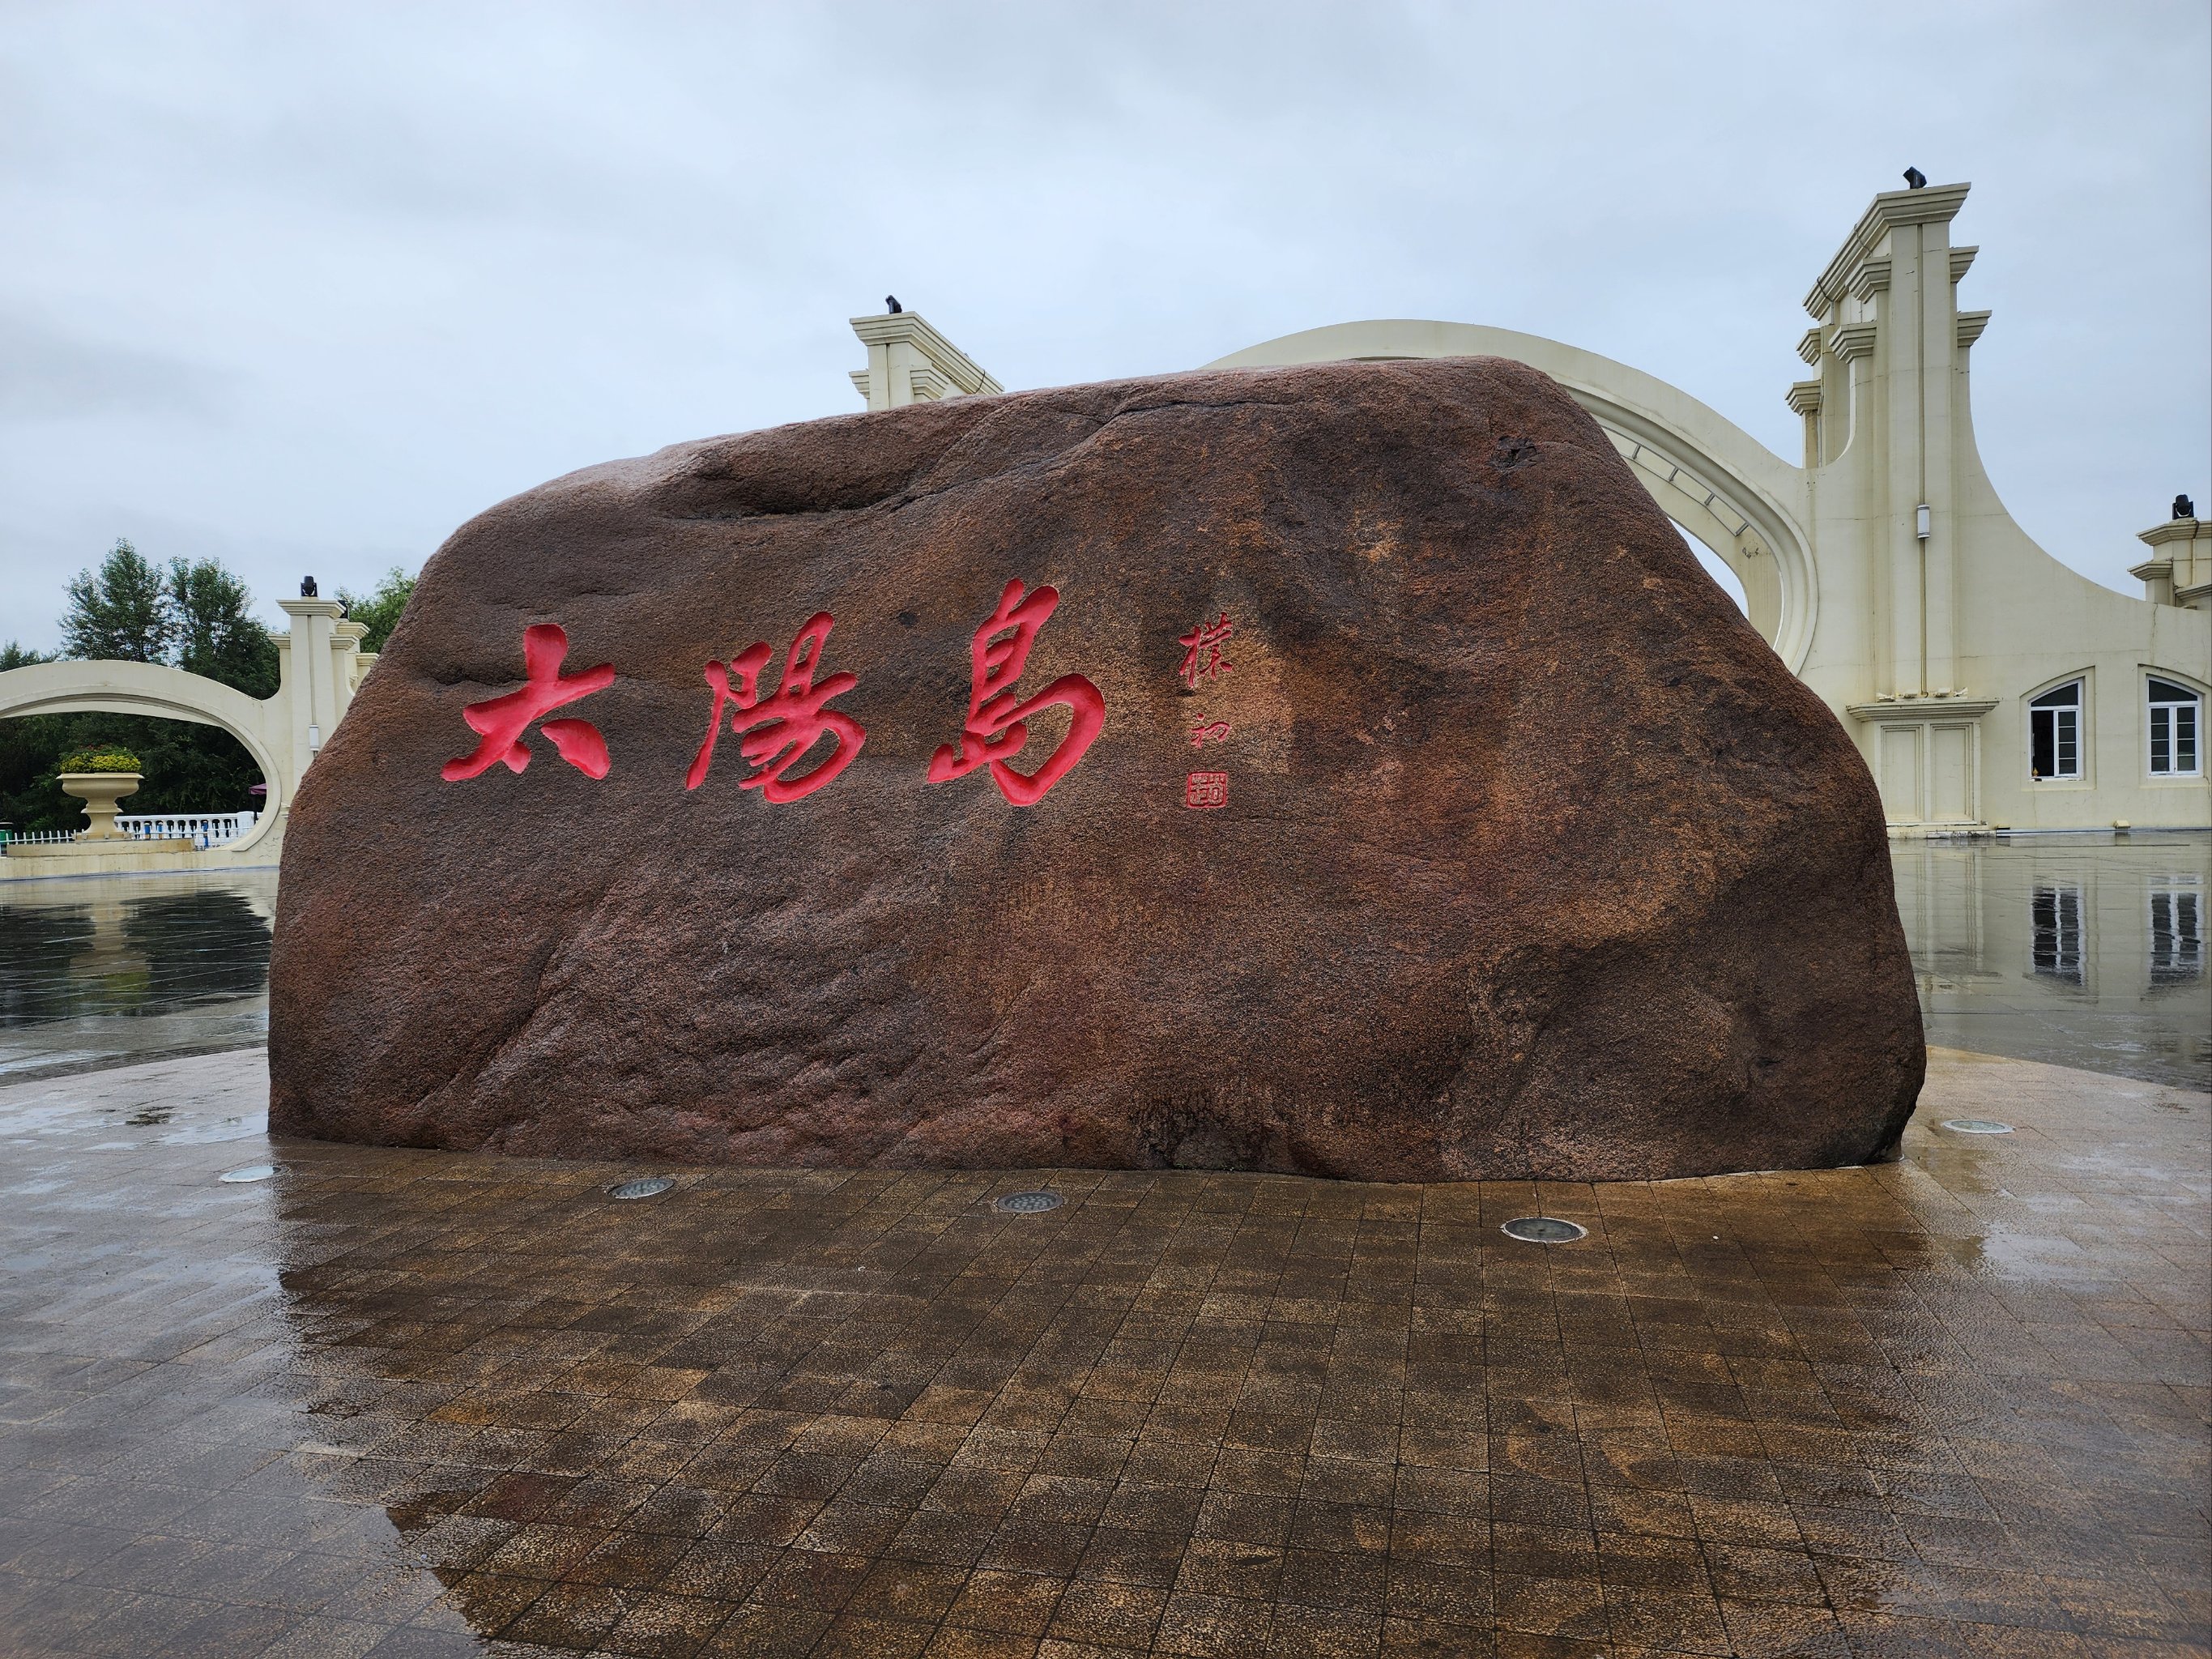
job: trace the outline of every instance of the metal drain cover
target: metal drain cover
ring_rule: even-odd
[[[1941,1127],[1958,1133],[1984,1135],[2008,1134],[2014,1132],[2013,1126],[1998,1121],[1974,1119],[1956,1119],[1945,1121]]]
[[[1046,1212],[1060,1206],[1063,1201],[1061,1194],[1048,1190],[1031,1190],[1001,1195],[994,1200],[994,1209],[1000,1212],[1018,1214],[1033,1214]]]
[[[1554,1243],[1572,1242],[1586,1237],[1586,1229],[1572,1222],[1562,1218],[1537,1216],[1517,1218],[1503,1224],[1501,1231],[1513,1238],[1524,1242]]]
[[[657,1176],[629,1180],[608,1188],[608,1196],[618,1200],[634,1200],[655,1196],[670,1189],[675,1183],[672,1178]]]
[[[218,1177],[221,1182],[229,1183],[246,1183],[263,1182],[272,1178],[279,1168],[272,1164],[261,1164],[241,1168],[225,1172]]]

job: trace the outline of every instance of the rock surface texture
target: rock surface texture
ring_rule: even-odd
[[[1384,1180],[1662,1177],[1869,1161],[1890,1153],[1921,1085],[1922,1030],[1875,788],[1848,737],[1706,577],[1595,423],[1547,377],[1498,359],[1212,373],[919,405],[682,446],[560,478],[473,520],[430,561],[397,635],[305,781],[287,831],[271,986],[272,1126],[282,1133],[532,1154],[790,1164],[1233,1168]]]

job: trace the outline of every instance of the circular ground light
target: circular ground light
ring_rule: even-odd
[[[1018,1214],[1031,1214],[1043,1212],[1060,1206],[1063,1201],[1061,1194],[1048,1190],[1032,1190],[1001,1195],[994,1200],[994,1209],[1001,1212]]]
[[[652,1197],[669,1190],[675,1183],[672,1178],[655,1176],[623,1182],[608,1189],[609,1197],[618,1200],[633,1200]]]
[[[1985,1135],[2007,1134],[2014,1132],[2013,1126],[1998,1121],[1973,1119],[1947,1120],[1942,1124],[1944,1128],[1958,1133]]]
[[[218,1177],[221,1182],[229,1183],[246,1183],[263,1182],[270,1179],[277,1171],[278,1165],[261,1164],[241,1168],[225,1172]]]
[[[1538,1216],[1517,1218],[1503,1224],[1501,1231],[1513,1238],[1524,1242],[1554,1243],[1572,1242],[1586,1237],[1586,1230],[1575,1223],[1561,1218]]]

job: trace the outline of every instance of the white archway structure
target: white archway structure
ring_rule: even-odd
[[[218,726],[240,740],[260,771],[268,792],[261,815],[252,830],[222,850],[234,855],[245,854],[271,832],[290,797],[292,783],[268,726],[276,699],[264,702],[217,682],[172,667],[125,661],[60,661],[30,665],[0,675],[0,719],[82,711],[154,717]]]
[[[1666,382],[1604,356],[1540,337],[1480,325],[1425,320],[1374,320],[1334,325],[1270,340],[1205,365],[1218,369],[1347,361],[1384,361],[1486,356],[1508,358],[1539,368],[1559,382],[1597,422],[1667,515],[1721,558],[1743,584],[1749,618],[1793,672],[1802,672],[1817,627],[1820,586],[1814,560],[1806,475],[1701,402]]]
[[[216,726],[240,740],[259,769],[268,791],[254,829],[236,841],[200,852],[125,850],[72,860],[68,870],[31,868],[59,860],[11,859],[0,873],[11,876],[207,868],[275,862],[297,786],[328,734],[335,731],[375,656],[358,650],[363,626],[343,619],[339,604],[318,598],[279,602],[290,620],[289,634],[277,636],[281,680],[276,695],[258,700],[218,682],[175,668],[128,661],[68,660],[33,665],[0,673],[0,719],[78,711],[145,716]]]

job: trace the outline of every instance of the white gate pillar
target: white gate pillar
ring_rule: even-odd
[[[1878,195],[1808,295],[1804,305],[1819,325],[1805,343],[1809,355],[1848,362],[1870,353],[1869,373],[1849,385],[1849,447],[1830,451],[1829,459],[1855,461],[1836,482],[1856,494],[1856,512],[1872,536],[1876,690],[1881,696],[1908,698],[1954,693],[1959,688],[1957,507],[1954,407],[1963,344],[1954,290],[1975,250],[1950,247],[1948,228],[1968,195],[1964,184],[1892,191]],[[1831,406],[1823,381],[1823,431],[1833,434],[1843,410]]]
[[[280,685],[278,698],[289,718],[289,758],[294,779],[302,777],[322,744],[335,730],[351,694],[351,660],[358,635],[349,637],[339,633],[343,608],[337,600],[303,598],[277,601],[290,620],[289,636],[279,639]],[[289,813],[289,797],[283,810]]]

